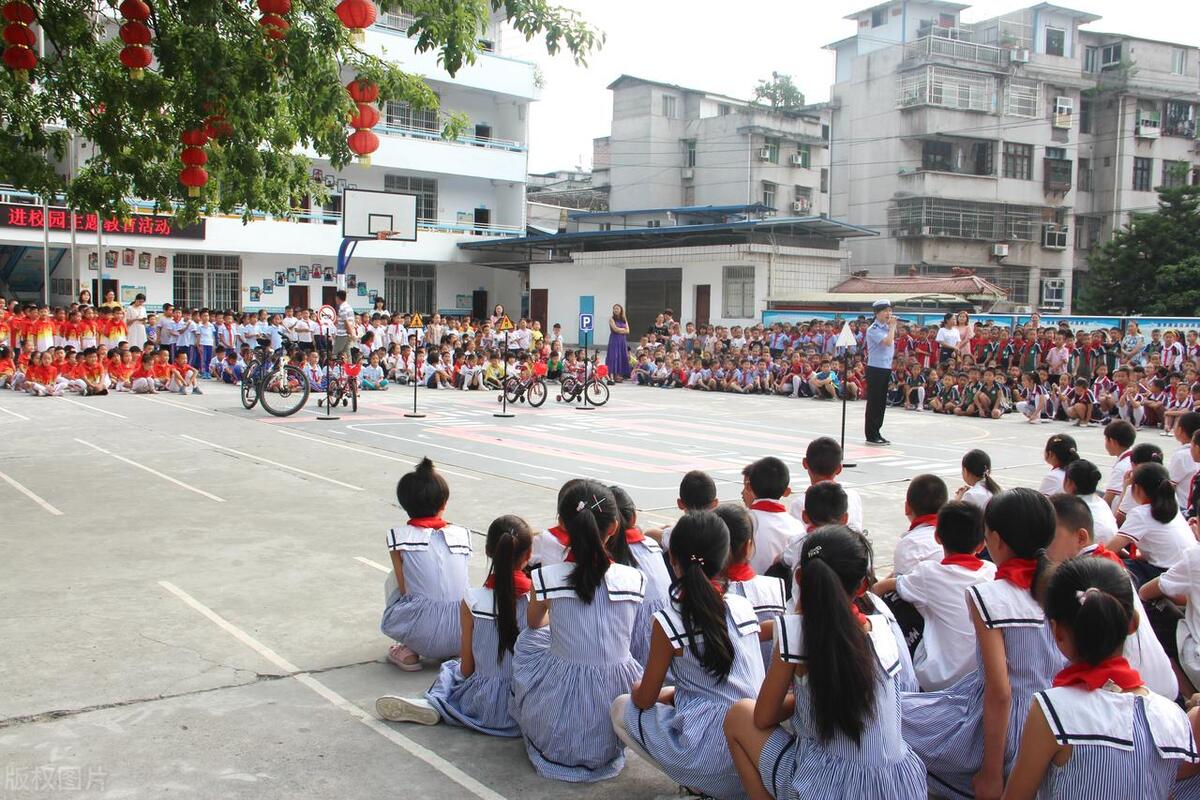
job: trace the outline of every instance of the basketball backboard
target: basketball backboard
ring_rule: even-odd
[[[343,195],[343,237],[350,239],[376,239],[384,232],[391,232],[387,239],[403,241],[417,241],[416,195],[369,190],[346,189]]]

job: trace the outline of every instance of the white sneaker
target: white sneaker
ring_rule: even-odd
[[[416,698],[404,698],[396,696],[386,695],[379,698],[376,703],[376,710],[381,719],[396,722],[409,722],[425,725],[437,725],[440,721],[440,716],[436,709],[424,699]]]

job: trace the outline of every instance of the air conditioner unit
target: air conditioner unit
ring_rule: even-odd
[[[1065,292],[1066,284],[1065,279],[1059,278],[1050,278],[1042,280],[1040,308],[1044,310],[1060,310],[1064,305],[1063,296]]]
[[[1046,224],[1043,229],[1043,240],[1042,244],[1043,248],[1048,249],[1064,250],[1067,248],[1069,231],[1068,228],[1059,226],[1054,224]]]
[[[1008,257],[1010,248],[1009,244],[1003,243],[997,243],[992,245],[992,256],[996,258],[1001,259]]]
[[[1030,60],[1030,50],[1023,48],[1021,49],[1014,49],[1009,51],[1009,57],[1010,63],[1019,64],[1027,64]]]
[[[808,213],[811,209],[811,205],[810,201],[799,200],[792,202],[792,212],[799,212]]]
[[[694,168],[687,167],[682,169],[682,180],[694,180]]]
[[[770,161],[772,152],[771,148],[767,147],[764,147],[759,149],[759,159],[762,161]]]
[[[1138,118],[1137,124],[1135,130],[1135,134],[1138,138],[1149,139],[1156,139],[1160,138],[1161,130],[1159,120],[1152,117],[1147,118]]]
[[[792,166],[802,167],[806,166],[804,157],[799,154],[793,154],[790,158],[790,162]]]

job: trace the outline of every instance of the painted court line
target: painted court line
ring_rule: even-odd
[[[0,412],[3,412],[23,421],[30,421],[30,418],[18,413],[2,407],[0,407]]]
[[[364,491],[363,487],[353,485],[299,468],[273,461],[264,457],[248,453],[193,437],[185,434],[181,434],[182,438],[207,446],[236,454],[246,458],[264,463],[313,478],[324,481],[356,491]]]
[[[281,434],[332,447],[396,462],[412,464],[412,459],[393,456],[370,450],[362,449],[336,442],[332,442],[306,436],[283,429],[277,429]],[[476,481],[482,478],[447,469],[439,465],[437,471]]]
[[[393,570],[390,568],[368,558],[356,556],[355,560],[363,564],[371,567],[382,572],[389,573]]]
[[[183,482],[130,459],[102,448],[79,438],[74,438],[77,442],[129,465],[154,475],[182,488],[217,502],[224,503],[224,499]]]
[[[185,405],[160,398],[151,397],[143,395],[143,399],[160,404],[169,406],[195,414],[207,416],[215,416],[212,412],[191,408]]]
[[[46,511],[53,515],[60,516],[64,514],[48,502],[3,472],[0,472],[0,479],[7,483],[15,489],[40,506]]]
[[[63,401],[90,411],[103,414],[120,419],[128,419],[125,415],[99,408],[69,398],[61,397],[59,399]]]
[[[302,671],[277,653],[231,623],[178,587],[168,581],[158,581],[159,585],[237,640],[255,652],[296,681],[375,732],[439,772],[481,800],[506,800],[503,796],[486,786],[434,752],[408,738],[369,714],[312,676]]]

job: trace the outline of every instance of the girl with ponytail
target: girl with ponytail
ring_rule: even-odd
[[[950,687],[936,692],[903,696],[904,737],[926,764],[932,785],[942,787],[940,794],[973,796],[981,800],[999,798],[1012,765],[1034,692],[1047,686],[1064,664],[1042,609],[1032,594],[1040,575],[1049,567],[1045,552],[1056,534],[1056,515],[1050,500],[1038,491],[1020,487],[996,495],[985,510],[985,542],[997,569],[995,581],[970,587],[966,598],[977,641],[976,668]]]
[[[990,457],[984,450],[974,449],[967,452],[963,457],[961,464],[962,477],[965,485],[956,492],[956,499],[971,503],[983,510],[994,496],[1000,493],[1001,488],[991,476],[992,464]]]
[[[495,519],[488,529],[485,550],[492,563],[483,587],[468,590],[459,610],[462,635],[460,658],[443,663],[437,680],[421,700],[389,696],[381,697],[375,705],[381,717],[388,720],[435,724],[440,721],[496,736],[519,737],[521,732],[509,712],[509,705],[512,667],[511,658],[520,630],[524,629],[531,582],[523,571],[531,556],[532,531],[521,517],[507,515]]]
[[[741,785],[721,731],[725,715],[734,702],[757,696],[764,675],[759,646],[760,627],[751,604],[743,597],[725,594],[722,572],[729,557],[729,533],[723,520],[712,511],[687,512],[673,529],[670,541],[670,558],[677,580],[671,604],[654,614],[650,654],[643,679],[629,695],[618,696],[611,709],[612,725],[621,739],[677,783],[698,794],[720,798],[741,797]],[[669,670],[674,687],[663,690]]]
[[[1025,725],[1018,754],[1004,796],[1019,799],[1037,796],[1088,799],[1104,797],[1170,798],[1181,766],[1199,761],[1188,717],[1171,701],[1147,689],[1141,676],[1122,655],[1125,640],[1139,625],[1132,589],[1124,569],[1105,559],[1078,557],[1062,563],[1050,577],[1042,599],[1059,649],[1071,664],[1054,676],[1052,688],[1037,692]]]
[[[1047,496],[1062,492],[1066,466],[1079,459],[1076,441],[1071,436],[1064,434],[1057,434],[1052,436],[1047,440],[1044,451],[1044,460],[1051,468],[1040,484],[1039,491]]]
[[[1115,535],[1106,547],[1119,555],[1132,544],[1137,546],[1137,558],[1128,557],[1126,562],[1130,572],[1139,586],[1164,572],[1178,562],[1187,550],[1198,545],[1190,527],[1180,513],[1176,498],[1176,489],[1166,468],[1156,463],[1143,463],[1132,469],[1130,491],[1136,505],[1130,510]]]
[[[654,614],[668,605],[671,580],[663,555],[662,547],[654,540],[645,536],[638,526],[636,505],[630,495],[618,486],[610,486],[620,518],[619,533],[609,539],[609,552],[615,562],[635,567],[641,571],[646,580],[645,597],[634,629],[630,653],[644,666],[647,662],[651,644],[652,618]]]
[[[568,533],[569,549],[564,562],[535,568],[531,575],[533,594],[527,613],[528,628],[519,636],[513,658],[511,711],[521,730],[528,755],[536,771],[544,777],[571,782],[591,782],[615,777],[624,767],[623,747],[609,723],[610,706],[618,696],[629,692],[643,671],[630,653],[630,644],[645,592],[646,579],[637,568],[611,563],[606,542],[620,531],[621,517],[611,490],[595,480],[575,480],[560,492],[558,509],[559,525]]]
[[[924,766],[902,737],[899,699],[903,644],[882,613],[863,614],[856,600],[868,591],[872,552],[864,538],[847,527],[836,525],[818,529],[805,537],[795,577],[799,588],[798,613],[777,618],[773,659],[757,701],[738,701],[726,716],[725,731],[731,754],[746,793],[753,798],[851,797],[926,800],[928,790]],[[790,715],[794,734],[779,726]],[[788,701],[789,690],[794,693],[794,712]]]

